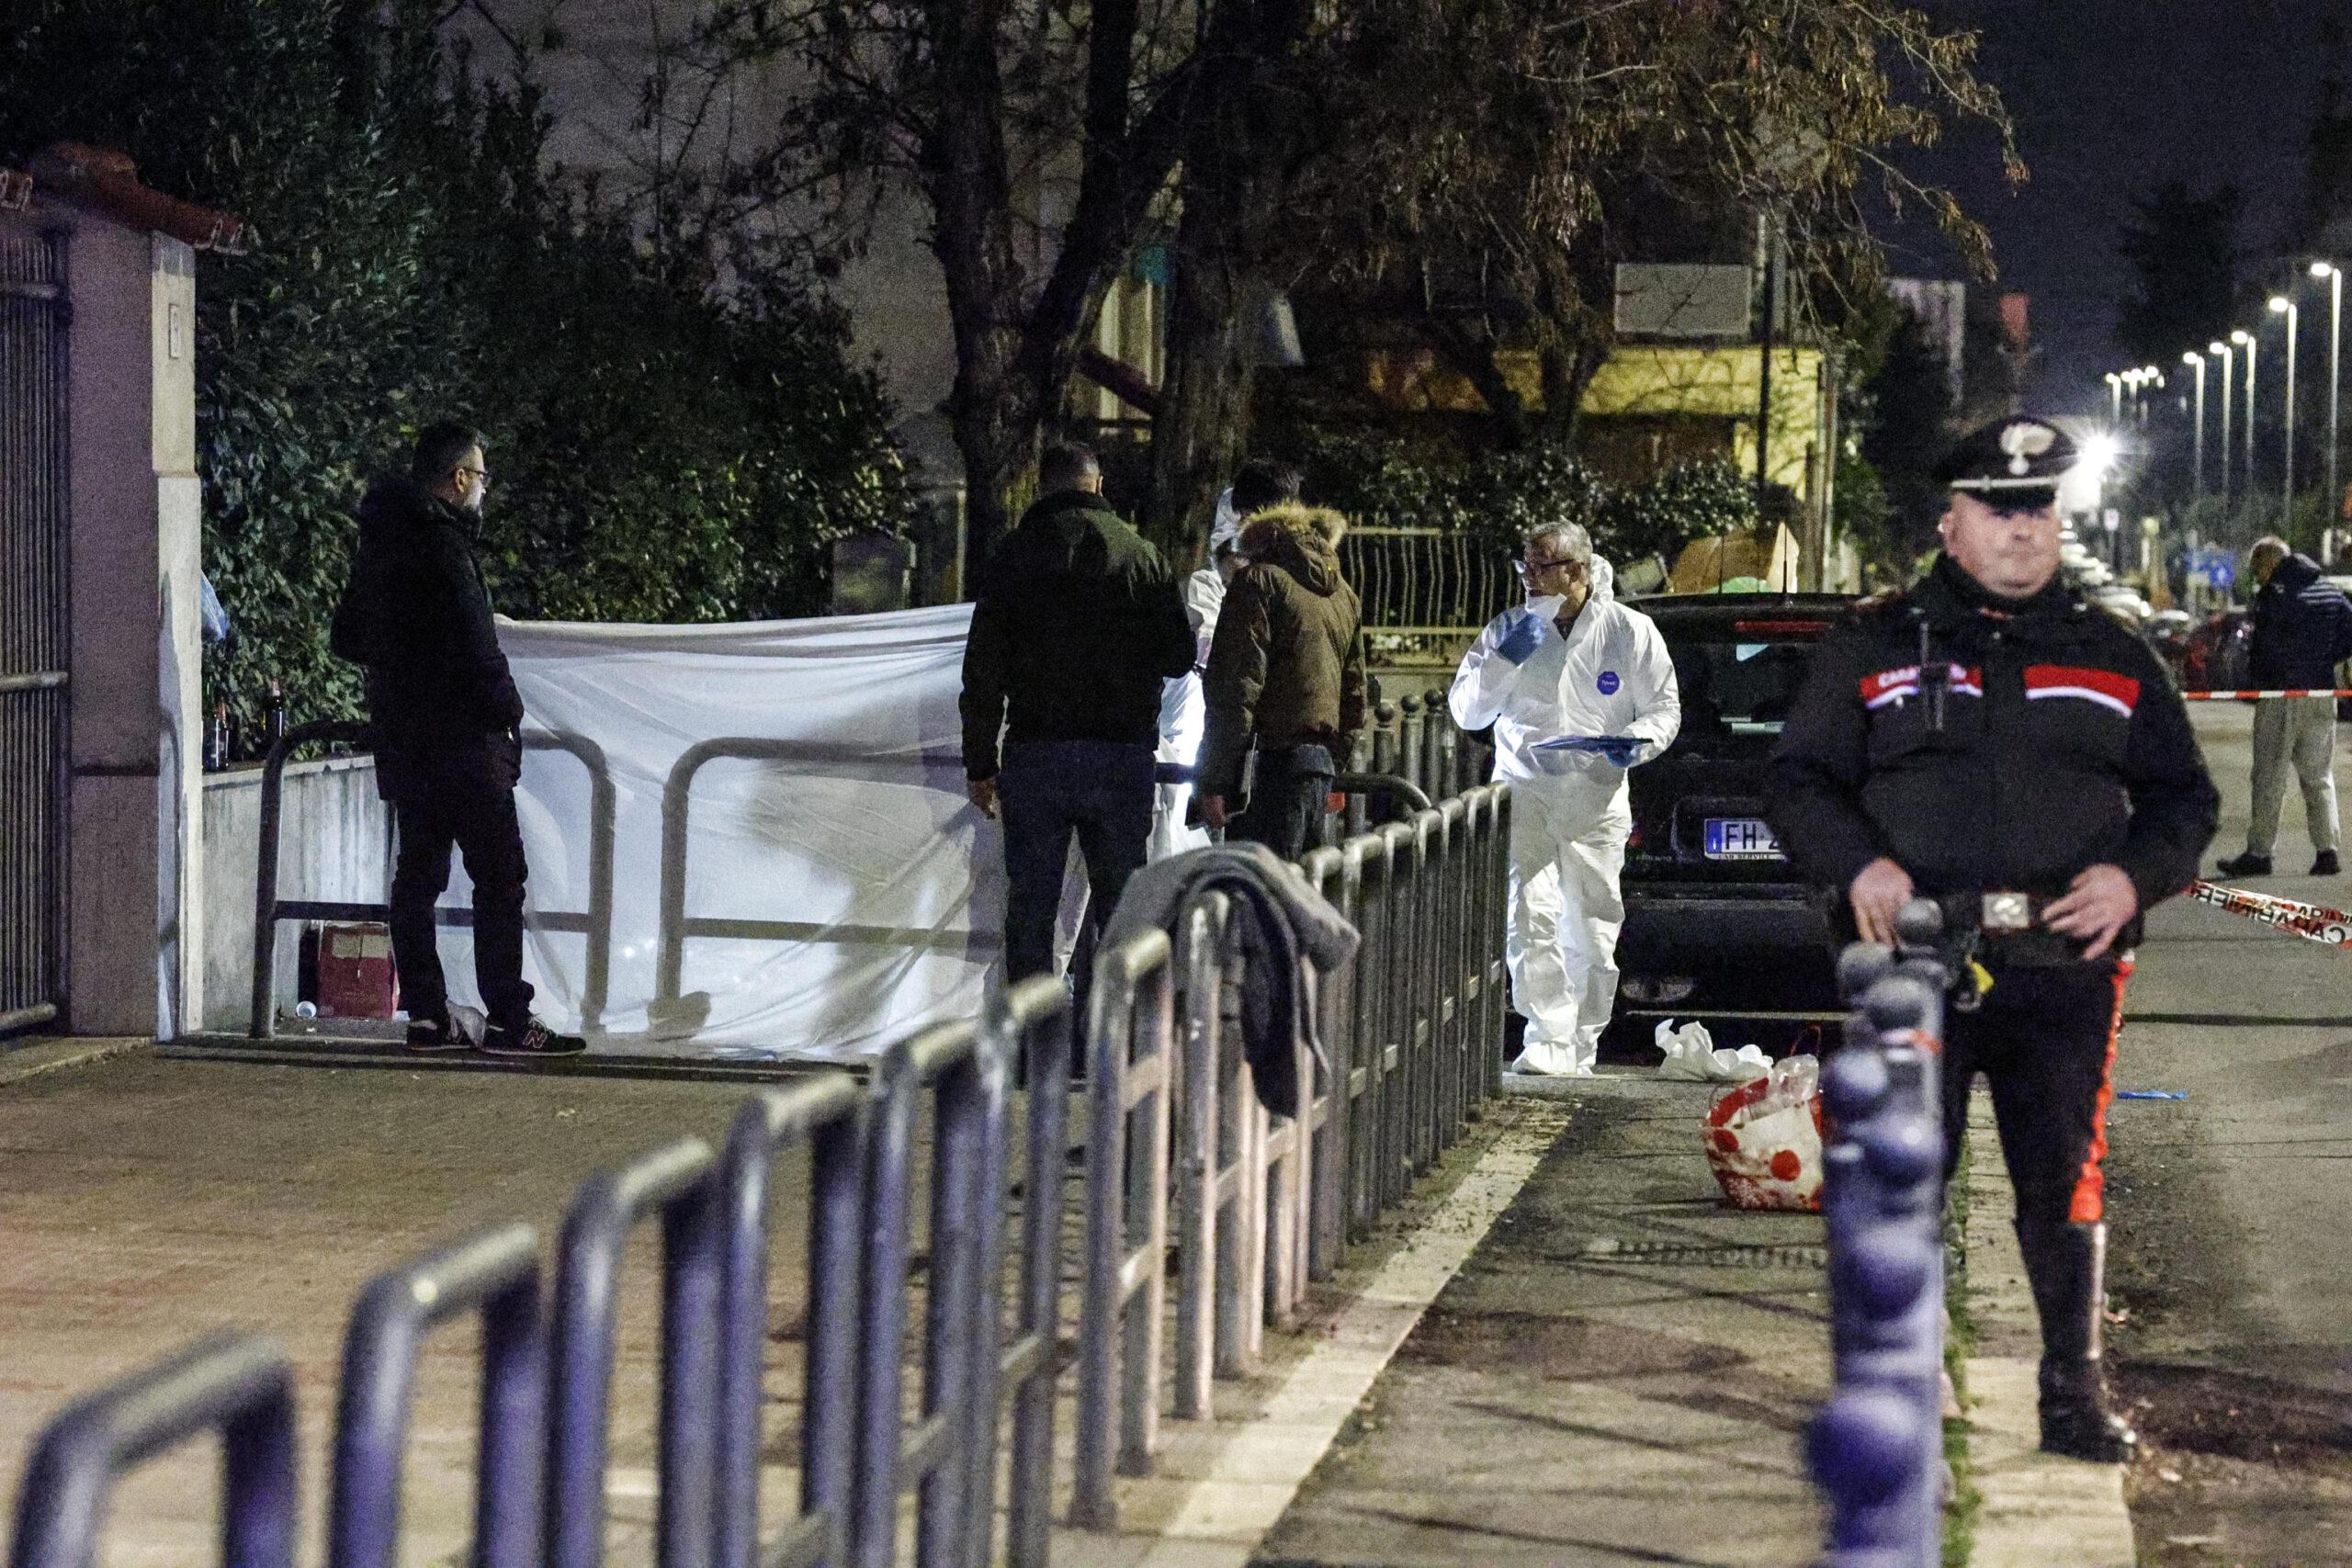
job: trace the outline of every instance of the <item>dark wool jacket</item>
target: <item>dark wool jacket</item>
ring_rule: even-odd
[[[2335,687],[2335,666],[2352,656],[2352,604],[2342,591],[2322,581],[2322,569],[2309,558],[2297,553],[2281,561],[2251,606],[2254,629],[2249,653],[2249,678],[2257,689],[2326,690]]]
[[[1039,499],[993,553],[979,589],[965,656],[961,704],[965,768],[971,780],[991,779],[1000,770],[1000,730],[1005,741],[1091,740],[1156,745],[1162,681],[1190,671],[1196,649],[1178,582],[1156,549],[1092,492],[1067,491]]]
[[[1336,548],[1347,527],[1343,517],[1329,510],[1287,503],[1258,513],[1245,525],[1237,548],[1250,563],[1228,584],[1204,679],[1207,714],[1197,784],[1201,795],[1236,795],[1243,760],[1253,743],[1267,750],[1313,744],[1329,747],[1341,769],[1365,718],[1366,680],[1358,595],[1342,579]]]
[[[521,724],[525,711],[496,635],[490,600],[473,552],[480,517],[439,498],[404,476],[390,476],[376,482],[359,507],[360,538],[352,575],[332,625],[330,647],[339,656],[366,667],[371,720],[379,750],[415,752],[469,743]]]
[[[2093,864],[2114,863],[2130,875],[2143,911],[2188,886],[2217,826],[2218,802],[2181,701],[2154,654],[2132,630],[2056,582],[2022,604],[1997,602],[1946,558],[1907,592],[1865,604],[1818,645],[1774,755],[1774,797],[1767,814],[1800,872],[1843,893],[1867,863],[1891,856],[1929,897],[2007,890],[2055,897]],[[1943,728],[1932,727],[1923,669],[1943,675]]]

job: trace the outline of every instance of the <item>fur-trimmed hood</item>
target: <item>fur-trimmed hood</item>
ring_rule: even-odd
[[[1262,563],[1279,568],[1309,591],[1326,598],[1344,586],[1336,548],[1347,531],[1347,520],[1335,510],[1285,502],[1253,514],[1243,525],[1237,549],[1253,565]]]

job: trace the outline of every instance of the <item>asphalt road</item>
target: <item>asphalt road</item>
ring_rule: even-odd
[[[2118,1100],[2110,1115],[2109,1213],[2112,1234],[2110,1359],[2151,1450],[2129,1483],[2142,1564],[2352,1564],[2352,948],[2331,949],[2209,908],[2177,900],[2155,912],[2129,995],[2116,1088],[2185,1091],[2186,1100]],[[2224,800],[2222,829],[2207,863],[2245,847],[2251,709],[2213,704],[2197,711],[2198,728]],[[2340,908],[2352,902],[2352,881],[2288,876],[2223,883]],[[2296,873],[2312,863],[2300,801],[2291,789],[2276,863]],[[2352,807],[2352,729],[2344,730],[2337,758],[2338,786]]]

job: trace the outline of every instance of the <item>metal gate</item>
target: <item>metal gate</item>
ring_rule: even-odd
[[[65,309],[60,243],[0,224],[0,1034],[58,1018],[66,996],[62,941],[65,881],[64,790],[68,707],[68,506]]]

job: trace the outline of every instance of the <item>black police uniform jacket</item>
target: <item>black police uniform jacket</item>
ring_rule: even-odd
[[[1996,600],[1945,557],[1907,592],[1864,604],[1821,641],[1775,751],[1770,820],[1800,873],[1843,893],[1864,866],[1883,855],[1902,865],[1922,894],[1952,901],[1988,890],[2060,896],[2086,867],[2110,863],[2130,875],[2143,911],[2188,887],[2216,829],[2219,803],[2180,698],[2153,652],[2121,622],[2056,582],[2021,604]],[[1937,674],[1941,674],[1941,727],[1933,718]]]

